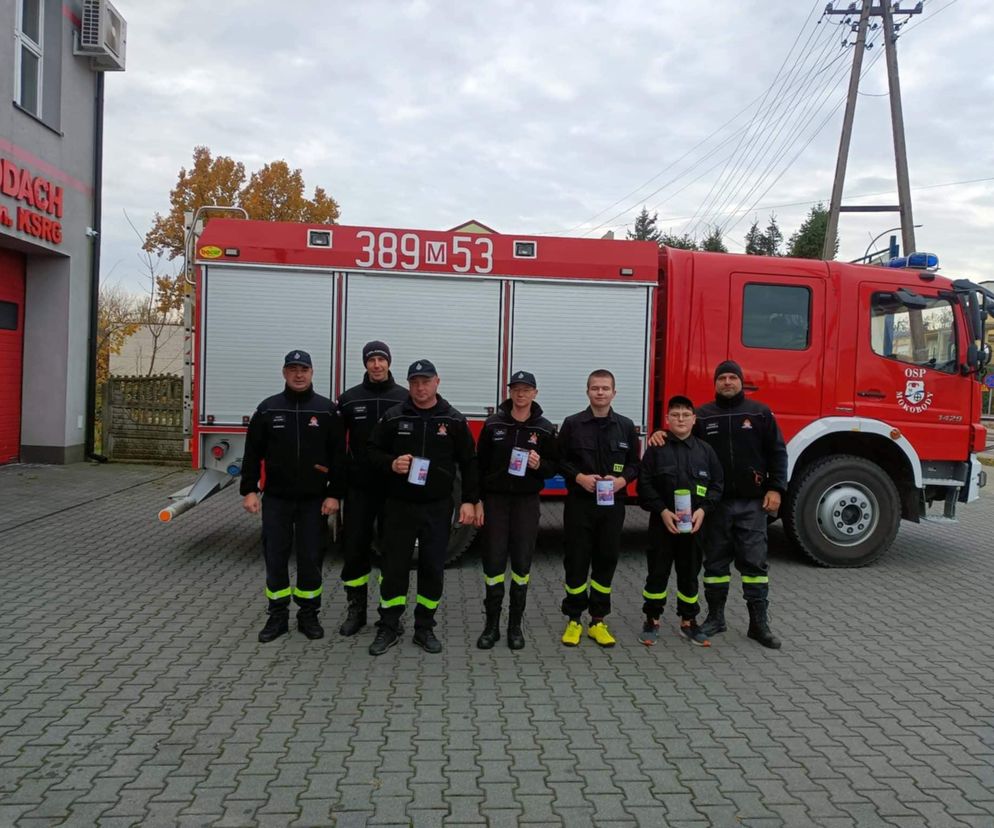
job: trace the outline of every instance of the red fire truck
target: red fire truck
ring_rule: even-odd
[[[428,356],[440,370],[442,394],[478,427],[501,400],[511,371],[523,368],[538,374],[542,408],[554,423],[586,405],[585,378],[593,368],[609,368],[617,377],[616,409],[633,420],[644,436],[663,424],[663,400],[679,392],[701,402],[713,397],[712,368],[729,357],[744,366],[746,391],[773,408],[788,443],[790,487],[781,512],[790,539],[813,560],[829,566],[859,566],[875,559],[891,545],[901,520],[953,519],[957,503],[974,501],[987,479],[974,454],[986,448],[977,376],[991,356],[982,332],[994,295],[967,281],[953,281],[926,270],[662,249],[651,242],[517,235],[275,223],[215,218],[194,243],[190,316],[189,448],[202,477],[160,514],[166,521],[233,481],[239,475],[245,428],[257,402],[274,392],[282,355],[291,348],[306,348],[315,359],[315,388],[332,398],[362,378],[361,346],[370,339],[388,341],[397,366]],[[456,555],[470,542],[469,530],[454,526],[451,553]],[[550,480],[545,494],[562,494],[562,481]],[[930,517],[930,506],[941,503],[941,516]]]

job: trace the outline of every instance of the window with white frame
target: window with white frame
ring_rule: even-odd
[[[17,13],[15,31],[15,102],[24,109],[34,115],[40,117],[42,112],[43,33],[44,17],[43,0],[17,0]]]

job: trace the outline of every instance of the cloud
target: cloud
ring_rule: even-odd
[[[215,3],[119,1],[129,25],[128,71],[107,78],[104,267],[133,259],[135,244],[121,211],[141,225],[168,208],[168,192],[198,143],[234,156],[252,168],[280,157],[303,169],[308,189],[320,184],[339,201],[346,223],[446,228],[472,216],[507,232],[624,232],[644,203],[677,232],[718,221],[739,241],[753,218],[775,212],[788,237],[815,202],[829,199],[851,52],[841,49],[842,29],[827,21],[815,25],[823,3],[662,4],[500,0],[482,5],[380,0],[332,5],[312,0],[274,5],[263,0]],[[937,14],[930,3],[899,41],[912,186],[994,176],[993,70],[987,56],[994,27],[994,12],[956,4]],[[986,267],[984,249],[994,223],[988,185],[914,191],[915,220],[925,225],[918,235],[942,255],[945,269]],[[887,98],[866,95],[859,98],[845,197],[862,202],[861,193],[892,191],[894,172]],[[893,215],[845,216],[841,256],[860,256],[868,238],[891,226]],[[869,94],[887,90],[883,60],[877,60],[860,87]]]

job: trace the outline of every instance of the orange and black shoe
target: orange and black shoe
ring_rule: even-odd
[[[703,647],[710,647],[711,643],[707,636],[703,633],[694,620],[686,619],[681,621],[680,626],[680,632],[682,636],[695,645]]]
[[[647,618],[644,623],[642,630],[639,636],[639,641],[647,646],[652,646],[657,643],[660,625],[658,619],[651,619]]]

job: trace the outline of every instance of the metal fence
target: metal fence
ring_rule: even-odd
[[[112,460],[140,460],[156,462],[173,462],[189,460],[189,455],[184,451],[183,421],[183,381],[181,377],[170,375],[157,375],[148,377],[110,377],[105,388],[103,407],[103,451]]]

